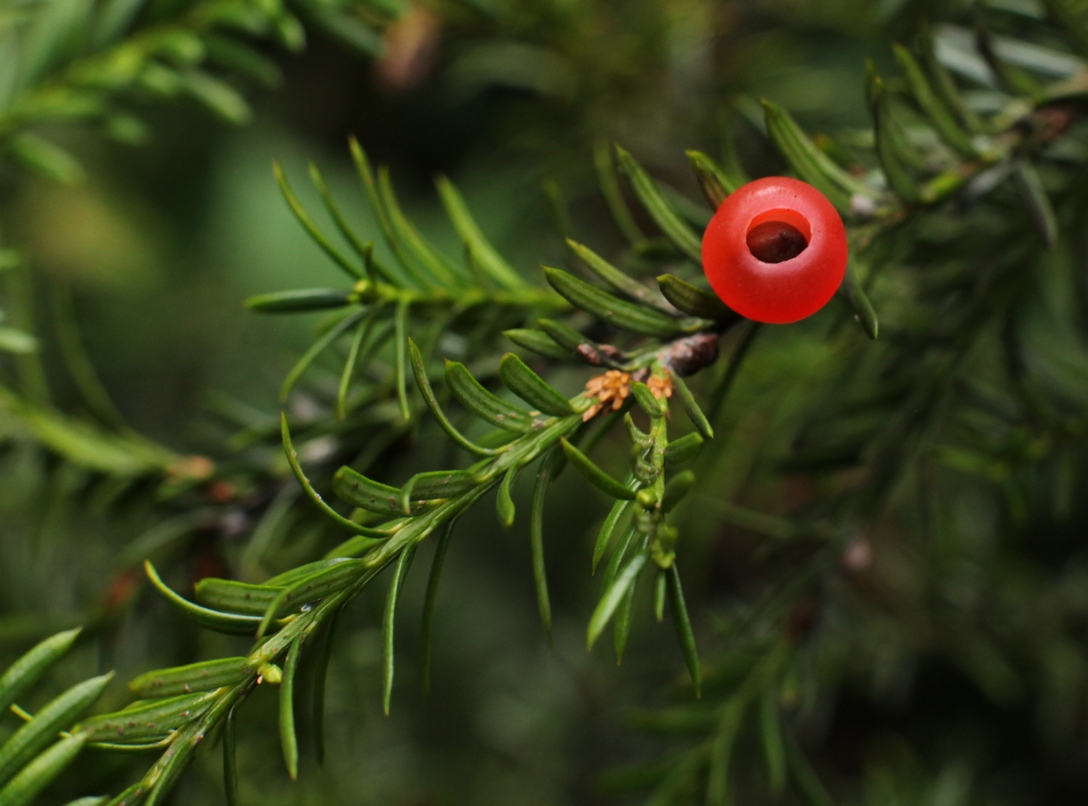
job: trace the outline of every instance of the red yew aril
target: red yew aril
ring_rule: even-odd
[[[832,298],[844,278],[848,253],[846,231],[838,212],[823,194],[807,183],[787,177],[766,177],[746,184],[725,199],[706,228],[702,244],[703,268],[713,290],[728,307],[751,320],[775,324],[792,323],[815,313]]]

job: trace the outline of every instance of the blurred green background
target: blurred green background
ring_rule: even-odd
[[[867,0],[553,0],[467,1],[417,5],[384,32],[384,56],[373,58],[316,29],[301,55],[266,49],[283,73],[279,86],[246,90],[254,111],[245,125],[228,125],[194,102],[141,101],[151,137],[139,147],[112,142],[86,130],[59,128],[55,135],[86,167],[85,181],[66,186],[7,167],[0,179],[2,236],[29,256],[41,321],[48,321],[50,287],[68,288],[90,359],[131,427],[182,454],[222,455],[224,432],[208,405],[222,394],[272,416],[283,375],[311,341],[318,316],[263,318],[242,309],[246,296],[286,288],[344,284],[292,216],[273,180],[272,161],[279,161],[309,210],[320,206],[305,177],[309,159],[318,162],[334,194],[361,231],[376,233],[346,149],[355,134],[374,161],[388,164],[408,218],[450,256],[460,249],[432,189],[434,174],[451,176],[498,250],[529,277],[564,254],[542,181],[556,180],[571,207],[573,233],[606,256],[622,245],[596,187],[594,145],[617,140],[664,182],[698,198],[683,151],[694,147],[716,155],[731,137],[752,176],[785,169],[759,133],[759,97],[786,106],[809,130],[836,132],[869,125],[863,85],[863,63],[891,64],[890,45],[925,14],[952,13],[960,5]],[[638,618],[624,663],[618,668],[606,646],[586,654],[582,632],[596,597],[587,557],[606,503],[566,476],[553,493],[547,518],[555,623],[554,648],[548,650],[537,621],[525,524],[504,533],[485,506],[462,521],[451,551],[437,609],[431,695],[424,698],[414,671],[425,573],[412,574],[398,617],[398,675],[391,717],[381,716],[379,682],[381,591],[367,592],[342,623],[330,675],[327,761],[320,771],[306,750],[300,782],[289,783],[279,755],[273,692],[258,691],[241,713],[241,802],[299,804],[597,804],[626,801],[601,787],[600,773],[613,765],[654,757],[659,741],[630,730],[627,708],[660,704],[676,684],[683,664],[669,629]],[[810,732],[823,748],[816,766],[848,803],[1082,803],[1088,792],[1082,712],[1072,716],[1076,742],[1036,743],[1032,699],[989,700],[943,661],[893,655],[903,634],[889,637],[885,689],[854,679],[820,702]],[[118,554],[157,519],[153,497],[136,489],[119,507],[77,494],[87,478],[17,441],[4,444],[0,505],[0,648],[12,658],[34,638],[84,618],[118,592]],[[715,506],[733,489],[780,512],[784,495],[806,500],[812,480],[767,483],[757,472],[759,457],[774,450],[776,422],[801,409],[835,357],[819,346],[826,322],[770,338],[738,389],[734,428],[705,477],[721,482],[692,501],[681,522],[694,534],[685,563],[701,636],[710,647],[733,602],[762,580],[750,533],[715,522]],[[57,677],[82,667],[117,668],[119,681],[150,667],[246,651],[246,643],[211,635],[183,622],[143,586],[130,609],[103,624]],[[145,757],[86,754],[61,795],[116,791],[150,763]],[[219,753],[204,747],[172,803],[220,803]],[[174,560],[188,575],[204,561],[229,564],[241,549],[223,536],[202,540]],[[1000,528],[988,496],[963,482],[956,504],[982,535]],[[389,457],[389,478],[443,461],[427,430],[410,457]],[[79,410],[78,395],[63,370],[49,376],[58,408]],[[864,626],[875,657],[885,636],[910,622],[889,619]],[[968,797],[970,765],[994,772],[987,787]],[[757,791],[741,790],[737,803],[767,803]],[[776,409],[761,419],[746,414],[773,399]],[[1083,570],[1067,584],[1082,598]],[[126,696],[118,685],[106,705],[119,706]],[[58,347],[45,335],[47,365]]]

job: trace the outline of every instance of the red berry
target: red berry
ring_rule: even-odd
[[[706,228],[702,243],[703,268],[713,290],[728,307],[745,317],[764,323],[783,324],[797,321],[816,312],[828,302],[839,287],[845,274],[848,251],[845,229],[839,214],[825,196],[809,184],[787,177],[766,177],[746,184],[725,199]]]

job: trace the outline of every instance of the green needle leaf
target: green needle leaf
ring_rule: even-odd
[[[692,332],[708,324],[697,320],[680,320],[644,306],[622,300],[559,269],[544,267],[546,279],[558,293],[580,309],[620,329],[644,335],[671,338],[682,332]],[[542,320],[541,325],[555,338]]]
[[[518,434],[525,434],[533,431],[533,423],[528,413],[507,403],[486,389],[469,371],[461,362],[446,361],[446,381],[451,392],[458,401],[477,416],[493,425]]]
[[[285,413],[281,413],[281,437],[288,462],[298,482],[312,502],[317,505],[324,515],[343,527],[358,535],[365,535],[373,537],[380,537],[387,536],[389,532],[378,529],[369,528],[353,522],[331,508],[317,492],[309,481],[301,467],[297,454],[292,442]]]
[[[729,701],[724,708],[711,744],[707,780],[707,806],[727,806],[731,801],[731,790],[729,776],[729,767],[732,761],[737,740],[742,725],[747,703],[738,697]]]
[[[618,666],[622,663],[622,659],[629,637],[636,586],[632,585],[627,590],[620,603],[614,624],[614,649]]]
[[[39,643],[13,663],[0,677],[0,713],[6,713],[9,707],[55,663],[69,650],[80,634],[82,628],[76,628],[55,634]]]
[[[576,356],[585,360],[585,353],[589,351],[603,360],[599,363],[608,364],[609,355],[605,350],[603,346],[587,338],[577,331],[561,323],[547,319],[539,319],[538,324],[549,338],[569,351],[567,357]]]
[[[633,500],[617,500],[606,517],[598,534],[595,544],[592,559],[592,573],[596,572],[597,566],[609,547],[618,524],[633,505]],[[628,487],[633,492],[639,483],[632,475],[628,481]]]
[[[587,648],[591,649],[631,587],[635,584],[638,575],[649,559],[649,551],[643,550],[634,555],[621,570],[603,595],[591,617],[587,632]]]
[[[149,775],[154,776],[157,772],[157,779],[149,792],[142,806],[159,806],[169,794],[191,761],[197,746],[192,729],[187,729],[185,733],[180,736],[176,744],[172,743],[172,747],[162,755]],[[120,806],[125,806],[124,800]]]
[[[714,435],[713,429],[709,421],[696,401],[685,381],[675,373],[671,373],[674,390],[681,404],[689,418],[699,433],[707,440],[713,439]]]
[[[247,657],[237,656],[147,672],[135,678],[128,684],[131,691],[142,698],[159,697],[170,697],[234,685],[243,681],[250,674],[246,663]]]
[[[514,329],[504,331],[504,335],[517,345],[550,359],[559,360],[572,358],[572,352],[554,341],[549,335],[541,331],[532,329]]]
[[[364,324],[357,325],[341,375],[336,399],[337,416],[342,420],[346,418],[347,410],[347,399],[350,389],[350,384],[356,368],[361,350],[373,331],[377,318],[377,307],[372,307]]]
[[[246,307],[257,312],[268,313],[289,313],[314,311],[344,307],[352,302],[352,292],[335,289],[305,289],[262,294],[248,298],[245,302]]]
[[[738,186],[731,182],[722,169],[708,156],[700,151],[689,149],[686,153],[701,189],[711,210],[716,212],[721,204]]]
[[[202,692],[140,702],[120,711],[90,718],[74,728],[72,732],[83,734],[90,742],[139,742],[161,738],[197,719],[212,706],[221,695],[219,690]]]
[[[1012,64],[1004,58],[1003,54],[999,55],[995,39],[988,30],[976,21],[974,28],[976,50],[1002,85],[1013,94],[1034,97],[1042,94],[1043,86],[1031,73]]]
[[[628,556],[628,552],[632,545],[636,543],[637,531],[637,523],[633,521],[627,525],[618,547],[613,553],[602,577],[602,590],[607,590],[613,583],[623,563]]]
[[[783,792],[786,782],[786,752],[779,712],[777,686],[771,685],[765,688],[760,696],[759,711],[759,731],[767,773],[768,786],[772,794],[777,797]]]
[[[587,344],[595,348],[599,346],[573,328],[550,319],[542,319],[539,323],[544,334],[554,342],[568,351],[568,356],[577,355],[580,347]]]
[[[876,313],[857,277],[852,261],[848,263],[840,292],[854,313],[857,320],[866,334],[871,339],[876,339],[879,332],[879,321]]]
[[[225,797],[227,806],[238,806],[238,777],[236,743],[236,716],[238,704],[230,709],[226,718],[223,733],[223,768]]]
[[[134,804],[137,806],[144,806],[144,799],[149,792],[149,786],[143,781],[139,781],[121,792],[116,796],[108,801],[104,806],[128,806],[128,804]]]
[[[368,310],[360,310],[345,317],[326,332],[309,348],[290,370],[281,388],[279,397],[281,402],[286,400],[297,381],[319,355],[344,333],[357,324],[368,314]]]
[[[539,612],[549,647],[552,641],[552,614],[547,579],[544,551],[544,530],[543,525],[545,501],[555,462],[556,451],[553,447],[543,458],[540,464],[532,496],[530,522],[530,541],[532,556],[532,568]]]
[[[253,584],[210,577],[206,577],[195,584],[194,589],[196,601],[205,606],[218,610],[246,615],[263,615],[270,603],[275,600],[284,589],[282,585]]]
[[[397,240],[413,254],[433,282],[439,286],[448,287],[455,285],[459,275],[463,278],[465,273],[458,270],[429,245],[405,216],[401,210],[395,196],[388,170],[384,165],[378,169],[378,192]]]
[[[667,301],[684,313],[705,319],[717,321],[733,319],[740,319],[740,316],[727,307],[717,296],[701,289],[671,274],[665,274],[656,278],[660,289]]]
[[[90,742],[89,746],[95,749],[121,753],[144,753],[149,750],[160,750],[167,747],[173,742],[174,737],[171,733],[160,738],[143,741],[124,742],[100,741]]]
[[[401,493],[398,488],[376,482],[346,466],[342,466],[333,477],[333,492],[342,500],[355,507],[379,514],[393,515],[402,509],[398,502]],[[410,509],[408,514],[417,514],[425,508],[417,504]]]
[[[275,177],[282,193],[296,219],[300,222],[313,241],[338,265],[351,277],[357,279],[363,279],[366,275],[364,269],[355,265],[336,249],[308,215],[290,186],[281,165],[276,161],[273,165]]]
[[[815,187],[829,199],[836,208],[847,214],[852,211],[852,198],[856,193],[870,198],[875,196],[874,191],[838,165],[814,144],[785,109],[767,100],[763,100],[764,115],[768,133],[772,141],[802,179]]]
[[[624,427],[628,437],[634,447],[643,450],[650,448],[654,443],[654,439],[648,434],[642,431],[638,427],[635,423],[630,411],[624,413],[623,418]]]
[[[318,571],[328,568],[345,561],[345,558],[330,558],[316,561],[298,566],[269,579],[264,584],[270,587],[282,588],[290,586]]]
[[[698,651],[683,593],[677,565],[674,561],[667,571],[668,577],[668,588],[670,607],[682,653],[690,675],[697,697],[701,697],[701,669]]]
[[[443,176],[435,181],[441,198],[453,225],[478,266],[484,272],[502,288],[517,288],[524,284],[517,272],[504,260],[487,240],[471,215],[460,194],[451,182]]]
[[[496,501],[497,514],[501,524],[508,529],[513,525],[516,514],[516,509],[512,497],[512,489],[517,477],[518,467],[512,467],[505,474],[499,488]]]
[[[589,270],[604,282],[620,293],[639,304],[654,308],[670,316],[675,315],[675,309],[652,290],[605,260],[589,248],[568,238],[565,242]]]
[[[310,575],[297,580],[289,587],[283,589],[267,608],[258,631],[258,637],[262,636],[277,615],[287,615],[308,603],[315,602],[349,587],[358,581],[365,570],[365,561],[352,559],[333,564]]]
[[[690,491],[694,485],[696,480],[695,474],[691,470],[686,470],[674,475],[666,485],[662,495],[661,508],[666,513],[670,512]]]
[[[507,388],[535,409],[545,414],[556,416],[566,416],[574,413],[574,409],[566,398],[548,384],[517,356],[508,352],[501,360],[499,370],[500,379]]]
[[[952,111],[946,107],[929,82],[921,66],[907,49],[897,43],[892,46],[897,60],[904,71],[910,91],[922,112],[942,140],[962,156],[968,159],[978,159],[978,153],[966,131],[960,126]]]
[[[896,124],[892,116],[884,84],[871,62],[867,64],[868,74],[868,94],[875,126],[876,150],[890,187],[905,203],[912,204],[923,201],[923,193],[909,171],[908,164],[915,161],[915,156],[896,128]]]
[[[719,110],[717,127],[720,132],[721,150],[720,166],[723,173],[728,180],[726,187],[738,188],[751,180],[741,164],[736,145],[736,140],[733,134],[732,120],[737,117],[737,110],[729,106],[722,106]]]
[[[446,523],[437,544],[430,571],[425,598],[421,630],[421,655],[422,687],[425,695],[430,693],[431,637],[434,611],[441,574],[453,530],[457,517],[455,516]]]
[[[1015,159],[1013,163],[1013,174],[1016,185],[1038,231],[1048,247],[1053,248],[1058,241],[1058,228],[1057,217],[1039,176],[1033,165],[1025,159]]]
[[[564,437],[560,440],[565,454],[570,463],[575,467],[595,486],[610,497],[618,499],[632,499],[636,496],[633,490],[617,481],[601,469],[576,447]]]
[[[24,724],[0,746],[0,785],[8,783],[17,773],[52,741],[62,729],[70,727],[99,697],[113,676],[113,672],[79,683],[55,698],[38,710],[32,719]]]
[[[633,191],[640,201],[646,211],[670,241],[682,252],[695,262],[701,264],[701,241],[692,230],[670,206],[658,187],[646,172],[629,153],[617,145],[615,149],[621,171],[626,175]]]
[[[397,304],[395,315],[395,378],[398,402],[402,419],[407,422],[412,418],[407,396],[407,385],[406,381],[407,373],[407,339],[409,307],[405,301]]]
[[[918,34],[915,40],[915,50],[929,75],[934,81],[934,89],[945,105],[970,132],[980,132],[985,130],[986,126],[976,113],[967,106],[960,91],[950,73],[937,57],[934,45],[933,35],[929,25],[923,21],[919,26]]]
[[[632,244],[639,244],[645,241],[645,237],[634,219],[620,186],[613,161],[612,150],[606,142],[600,141],[594,145],[594,164],[600,188],[613,219],[622,235]]]
[[[0,806],[29,806],[40,792],[72,762],[82,749],[86,741],[84,736],[75,735],[62,738],[28,764],[11,782],[0,791]]]
[[[573,229],[570,210],[563,192],[558,182],[553,178],[544,178],[542,185],[542,191],[548,200],[556,228],[561,237],[570,237]]]
[[[650,418],[654,419],[662,417],[665,413],[660,402],[646,384],[637,381],[631,384],[631,389],[634,397],[639,406]]]
[[[739,373],[742,366],[762,328],[761,322],[748,321],[743,325],[739,341],[734,348],[724,376],[713,391],[709,408],[712,418],[717,419]],[[674,374],[674,387],[679,390],[682,404],[698,430],[709,439],[713,437],[713,433],[707,433],[704,428],[709,428],[709,422],[698,407],[690,393],[681,383],[676,382],[681,380]]]
[[[145,561],[144,565],[146,573],[153,585],[167,600],[176,609],[202,626],[224,634],[254,636],[261,621],[261,617],[240,615],[218,611],[197,605],[183,598],[167,586],[161,579],[150,561]]]
[[[382,232],[386,242],[403,271],[397,271],[394,284],[424,287],[428,285],[427,280],[406,250],[398,237],[387,209],[379,193],[377,184],[365,153],[355,138],[351,136],[349,144],[355,166],[369,203]]]
[[[670,442],[664,453],[665,469],[671,469],[680,466],[694,459],[699,453],[706,440],[698,433],[690,433]]]
[[[298,744],[295,726],[294,699],[294,683],[300,652],[301,636],[291,642],[284,668],[280,686],[279,709],[279,719],[281,746],[289,777],[294,781],[298,776]]]
[[[478,455],[489,456],[497,455],[503,452],[505,448],[494,449],[481,446],[469,440],[460,433],[452,423],[441,408],[434,393],[427,375],[422,356],[414,341],[409,338],[408,343],[413,371],[417,384],[426,403],[444,431],[462,448]]]
[[[319,765],[325,760],[325,706],[328,669],[332,654],[333,641],[337,624],[343,611],[340,606],[329,619],[325,629],[314,673],[314,683],[312,695],[312,711],[315,746],[315,754]]]
[[[660,624],[664,619],[664,612],[667,595],[667,588],[668,580],[666,571],[659,568],[655,575],[653,591],[653,605],[655,620]]]
[[[452,470],[448,471],[430,471],[417,474],[409,479],[400,490],[398,497],[399,508],[406,514],[411,514],[410,505],[413,500],[419,503],[425,501],[453,498],[468,492],[479,484],[472,473],[462,470]]]
[[[394,676],[394,631],[395,613],[402,583],[408,572],[415,554],[414,544],[400,554],[391,582],[386,601],[382,624],[382,679],[383,711],[385,715],[389,716]]]
[[[359,239],[347,222],[339,207],[332,198],[326,183],[316,163],[311,162],[308,167],[311,180],[322,199],[323,203],[339,232],[364,261],[364,269],[368,277],[371,273],[373,252],[373,242],[365,242]],[[387,278],[391,283],[396,279]]]

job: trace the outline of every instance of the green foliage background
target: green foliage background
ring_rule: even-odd
[[[584,630],[602,592],[589,561],[608,500],[570,470],[553,485],[544,518],[554,631],[550,649],[539,625],[528,534],[529,484],[515,494],[520,519],[505,531],[485,503],[463,517],[451,544],[435,613],[429,696],[421,694],[419,632],[432,539],[424,542],[397,611],[397,673],[390,716],[381,714],[383,584],[366,591],[341,617],[328,674],[325,764],[316,765],[311,725],[302,717],[300,780],[291,783],[280,753],[275,686],[261,685],[238,713],[239,804],[512,804],[715,803],[713,771],[669,777],[700,746],[712,755],[739,680],[787,645],[790,670],[757,682],[781,717],[830,796],[802,784],[769,793],[760,710],[733,745],[729,779],[735,803],[1052,804],[1084,802],[1088,699],[1088,578],[1085,565],[1086,215],[1083,2],[1045,4],[1075,11],[1064,36],[1036,2],[605,0],[224,2],[165,0],[81,6],[135,10],[131,29],[194,19],[213,6],[297,14],[307,42],[289,25],[219,30],[189,90],[162,94],[146,84],[106,88],[103,113],[43,115],[28,131],[66,151],[32,150],[17,116],[1,116],[0,245],[22,257],[3,273],[5,324],[38,336],[37,355],[0,355],[0,649],[5,665],[52,632],[83,624],[75,649],[19,704],[31,712],[77,680],[117,670],[95,712],[118,710],[132,699],[122,682],[150,669],[246,653],[253,641],[213,634],[178,616],[146,582],[140,563],[147,556],[183,596],[204,576],[260,581],[318,557],[345,537],[311,511],[281,457],[277,397],[287,371],[312,342],[321,314],[267,317],[243,309],[243,299],[269,291],[345,285],[284,204],[270,166],[277,160],[308,211],[324,212],[305,175],[313,159],[355,230],[379,240],[346,143],[354,134],[375,164],[388,164],[406,217],[447,256],[463,251],[430,182],[439,172],[453,179],[491,243],[534,285],[545,286],[539,265],[570,265],[565,234],[646,278],[683,263],[665,244],[630,246],[610,216],[596,168],[617,141],[659,181],[702,204],[684,149],[726,156],[732,146],[751,177],[791,170],[763,132],[763,97],[858,153],[873,142],[864,63],[871,58],[893,93],[906,93],[893,42],[912,42],[925,19],[1031,40],[1068,59],[1076,84],[1054,145],[1016,127],[992,135],[1015,159],[1036,160],[1060,236],[1048,247],[1013,181],[957,185],[949,201],[914,206],[876,239],[859,268],[880,318],[881,337],[870,343],[840,298],[810,321],[763,330],[742,364],[729,363],[738,336],[723,336],[723,358],[691,381],[718,432],[697,460],[698,483],[676,514],[684,585],[708,684],[696,701],[670,626],[653,621],[648,584],[641,588],[622,666],[605,643],[586,653]],[[348,428],[320,441],[339,364],[317,362],[285,406],[308,430],[302,457],[330,472],[367,448]],[[157,756],[87,749],[41,797],[41,804],[118,792],[141,777]],[[423,470],[465,465],[427,414],[379,449],[366,474],[393,485]],[[123,468],[42,435],[40,413],[94,426],[127,446]],[[990,89],[964,80],[978,108],[1007,110],[1052,64],[1032,50]],[[24,69],[27,21],[65,4],[11,0],[0,8],[1,73]],[[172,796],[176,804],[222,803],[221,754],[206,741]],[[932,159],[915,173],[939,178],[960,168],[927,128],[915,141]],[[630,447],[619,428],[600,443],[594,459],[620,478]],[[568,363],[545,374],[564,395],[576,395],[592,372]],[[460,358],[490,380],[508,343],[494,342]],[[56,56],[52,76],[93,47],[84,40]],[[720,411],[707,406],[734,366],[740,370]],[[217,481],[205,484],[188,456],[211,457]],[[122,427],[95,392],[90,366],[112,398]],[[629,195],[638,229],[656,239],[654,224]],[[915,135],[923,117],[900,111]]]

